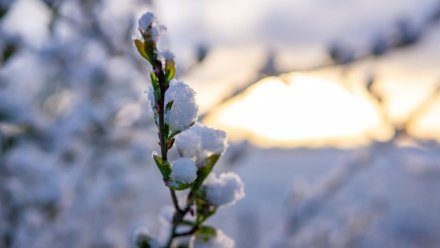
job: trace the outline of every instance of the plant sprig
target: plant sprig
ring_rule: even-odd
[[[233,241],[216,229],[204,224],[207,219],[216,213],[218,207],[235,202],[244,196],[243,184],[237,175],[227,174],[221,182],[214,175],[210,187],[204,185],[226,146],[226,134],[222,131],[208,128],[196,123],[198,107],[195,102],[194,91],[187,85],[180,81],[174,79],[176,69],[174,57],[170,52],[160,52],[157,45],[160,32],[165,28],[158,24],[156,18],[152,13],[148,12],[139,19],[139,29],[142,39],[134,39],[134,43],[140,55],[150,63],[152,69],[150,73],[151,86],[148,91],[150,104],[154,114],[154,120],[157,127],[160,149],[160,154],[154,153],[153,158],[157,167],[161,173],[165,184],[169,189],[174,208],[174,212],[171,223],[171,232],[164,246],[167,248],[172,247],[176,238],[188,236],[196,236],[194,243],[207,242],[221,237],[228,248]],[[160,243],[147,235],[143,235],[137,242],[138,247],[153,247]],[[168,152],[177,143],[178,148],[182,158],[170,162],[168,158]],[[175,191],[188,190],[185,207],[181,207]],[[217,191],[223,198],[217,199],[213,198],[209,190]],[[225,192],[224,187],[229,187]],[[187,229],[181,232],[181,228]]]

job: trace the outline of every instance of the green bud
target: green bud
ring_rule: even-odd
[[[163,161],[161,157],[156,154],[153,154],[153,157],[156,164],[163,177],[165,181],[169,181],[170,179],[171,170],[171,166],[168,161]]]

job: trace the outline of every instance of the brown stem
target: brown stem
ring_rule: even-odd
[[[173,225],[172,227],[170,236],[165,247],[170,248],[174,239],[174,238],[179,237],[190,235],[191,235],[198,230],[194,230],[194,232],[190,234],[184,235],[176,233],[177,229],[178,226],[184,222],[184,218],[189,211],[190,211],[193,199],[192,198],[192,193],[189,193],[186,206],[183,210],[176,210],[176,211],[173,217]]]
[[[167,136],[167,132],[165,124],[165,118],[164,114],[165,106],[165,93],[167,89],[166,81],[164,72],[162,68],[162,64],[160,60],[156,59],[153,67],[154,72],[159,80],[160,94],[160,98],[158,102],[157,111],[159,118],[159,130],[158,134],[160,142],[162,160],[166,163],[168,159],[167,156],[168,151]],[[178,225],[182,222],[183,218],[186,213],[180,209],[178,201],[175,190],[170,188],[170,193],[172,200],[173,205],[175,209],[175,214],[173,220],[173,224],[170,237],[165,247],[169,248],[172,244]]]
[[[173,204],[175,208],[176,212],[182,212],[182,211],[179,206],[178,201],[176,194],[176,192],[172,189],[170,187],[170,192]]]

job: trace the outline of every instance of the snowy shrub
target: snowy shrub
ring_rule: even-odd
[[[134,39],[135,46],[142,57],[148,61],[152,69],[150,73],[151,85],[147,91],[149,105],[154,115],[154,121],[158,130],[160,154],[153,153],[153,157],[166,185],[170,191],[174,208],[171,218],[163,218],[166,236],[165,240],[151,237],[144,233],[138,235],[136,243],[138,247],[172,247],[178,245],[197,247],[233,247],[235,243],[222,232],[204,224],[207,219],[216,213],[217,207],[231,205],[244,197],[244,188],[241,179],[234,173],[221,174],[218,178],[211,173],[216,163],[226,148],[226,132],[209,128],[197,123],[198,107],[195,101],[195,92],[186,84],[182,81],[174,79],[175,73],[175,65],[174,56],[168,51],[160,52],[158,48],[159,34],[165,28],[158,23],[154,14],[148,12],[139,19],[138,28],[142,37]],[[168,161],[168,151],[173,148],[176,143],[178,152],[182,156],[174,161]],[[183,208],[179,202],[175,191],[187,190],[186,202]],[[175,240],[180,237],[179,242]]]

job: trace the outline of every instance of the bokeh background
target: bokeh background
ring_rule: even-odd
[[[161,49],[171,49],[177,57],[177,76],[195,88],[200,108],[200,121],[229,133],[230,144],[216,171],[232,170],[240,174],[245,184],[246,197],[234,207],[220,210],[210,222],[235,239],[237,247],[440,247],[440,2],[432,0],[307,0],[124,0],[0,0],[0,247],[132,247],[135,231],[142,228],[158,234],[164,219],[162,207],[171,201],[151,158],[152,151],[157,149],[156,132],[148,106],[145,91],[149,82],[146,62],[137,56],[131,37],[137,35],[136,20],[146,10],[154,11],[167,30],[161,40]]]

